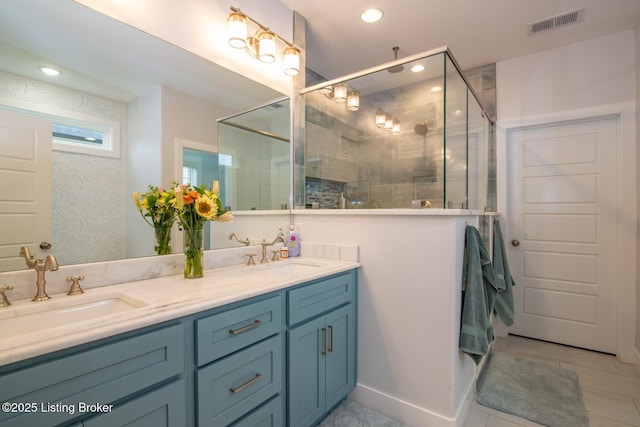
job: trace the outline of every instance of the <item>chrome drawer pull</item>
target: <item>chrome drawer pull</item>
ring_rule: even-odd
[[[255,320],[254,322],[241,328],[229,330],[229,334],[234,335],[242,333],[248,331],[257,327],[261,325],[263,323],[259,320]]]
[[[329,325],[328,328],[330,333],[329,346],[328,352],[333,352],[334,350],[334,329],[332,325]]]
[[[251,385],[262,379],[262,375],[260,373],[256,373],[254,378],[251,379],[239,386],[235,387],[233,387],[229,389],[231,393],[236,394],[240,392]]]

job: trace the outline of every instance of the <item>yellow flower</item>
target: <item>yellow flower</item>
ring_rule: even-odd
[[[212,198],[206,195],[201,195],[195,200],[196,211],[199,215],[207,219],[212,219],[216,218],[218,207],[217,209],[217,205]]]
[[[137,209],[141,212],[142,212],[142,205],[141,205],[139,192],[134,192],[133,195],[134,202]]]
[[[217,180],[213,182],[212,193],[215,197],[216,198],[218,198],[219,194],[219,183]]]

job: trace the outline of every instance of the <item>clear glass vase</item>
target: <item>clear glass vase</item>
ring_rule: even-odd
[[[203,277],[203,256],[204,236],[202,227],[190,229],[183,229],[184,249],[185,260],[184,277],[187,278],[198,278]]]
[[[172,253],[172,249],[170,244],[171,234],[171,225],[168,226],[160,224],[156,224],[154,227],[155,232],[156,244],[154,247],[154,250],[157,255],[166,255]]]

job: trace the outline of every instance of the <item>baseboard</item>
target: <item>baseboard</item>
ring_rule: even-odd
[[[464,398],[457,411],[455,418],[448,417],[418,406],[359,383],[349,396],[349,399],[408,425],[416,427],[422,426],[437,427],[461,427],[465,420],[475,394],[475,381],[472,381],[466,393]]]

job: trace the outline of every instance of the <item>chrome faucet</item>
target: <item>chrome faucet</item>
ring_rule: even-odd
[[[240,240],[240,239],[236,233],[233,233],[229,235],[228,239],[231,240],[234,238],[240,243],[245,244],[243,245],[248,246],[250,245],[250,241],[248,237],[244,240]]]
[[[37,278],[36,284],[37,288],[37,292],[32,301],[44,301],[50,298],[47,294],[45,288],[46,281],[45,280],[45,271],[57,271],[59,266],[55,257],[51,254],[44,259],[40,259],[36,260],[34,256],[31,255],[29,249],[25,246],[23,246],[20,251],[19,255],[24,257],[28,268],[36,270]]]
[[[263,239],[261,243],[262,247],[262,257],[260,263],[266,263],[268,262],[267,258],[266,249],[267,247],[275,244],[278,240],[282,241],[282,243],[286,245],[287,243],[284,237],[280,235],[278,235],[271,243],[267,243],[265,239]]]

